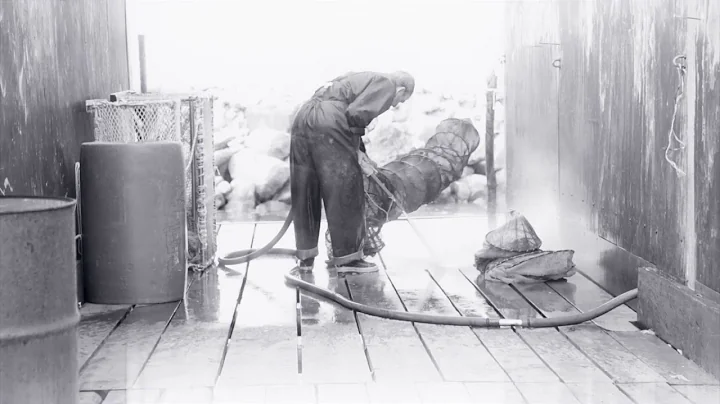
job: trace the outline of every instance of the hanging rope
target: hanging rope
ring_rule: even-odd
[[[671,159],[670,155],[671,151],[683,150],[685,148],[685,144],[677,135],[675,131],[675,124],[679,106],[684,94],[685,74],[686,68],[681,61],[687,58],[683,55],[678,55],[672,60],[677,70],[679,81],[678,90],[676,95],[673,115],[668,136],[668,143],[665,152],[665,159],[673,168],[679,177],[685,177],[685,172]],[[678,147],[673,147],[673,140],[674,140],[681,145]]]

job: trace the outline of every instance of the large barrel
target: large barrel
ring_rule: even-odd
[[[82,144],[80,161],[82,216],[84,297],[87,302],[102,304],[147,304],[177,301],[183,299],[187,275],[187,247],[185,204],[185,167],[182,147],[179,142],[116,143],[92,142]]]
[[[75,228],[75,201],[70,198],[0,197],[0,404],[53,403],[76,403],[78,399],[78,371],[77,326],[80,319],[77,304]]]

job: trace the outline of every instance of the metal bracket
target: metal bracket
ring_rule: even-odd
[[[552,62],[552,66],[559,69],[561,68],[561,59],[559,58],[557,59],[556,59]]]

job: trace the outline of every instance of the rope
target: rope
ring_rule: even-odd
[[[683,150],[685,148],[685,144],[677,135],[675,131],[675,124],[679,106],[684,94],[684,82],[686,67],[679,61],[687,59],[684,55],[678,55],[672,60],[677,70],[679,82],[677,94],[675,98],[675,102],[673,114],[668,135],[668,143],[665,150],[665,158],[675,171],[679,177],[683,177],[687,174],[671,159],[670,155],[671,151]],[[673,139],[679,143],[681,147],[672,147]]]

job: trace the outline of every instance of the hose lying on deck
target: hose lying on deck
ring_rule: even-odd
[[[365,255],[375,255],[384,245],[379,236],[380,229],[386,222],[397,219],[401,214],[414,211],[437,198],[440,192],[461,176],[462,170],[473,151],[478,147],[480,140],[478,132],[469,122],[457,119],[446,119],[437,126],[436,133],[427,143],[425,148],[414,150],[379,169],[365,185],[366,215],[368,229]],[[629,291],[588,312],[551,318],[497,319],[478,317],[449,316],[389,310],[357,303],[329,290],[317,286],[287,273],[285,279],[287,284],[329,300],[345,308],[376,317],[419,323],[490,328],[510,326],[533,328],[545,328],[579,324],[596,318],[637,297],[637,289]],[[245,263],[265,255],[296,256],[296,249],[273,248],[285,234],[293,220],[293,214],[291,210],[278,234],[266,245],[258,249],[238,250],[218,259],[219,264],[223,266]],[[330,243],[329,232],[325,240]]]
[[[502,319],[495,319],[479,317],[450,316],[389,310],[361,304],[346,298],[339,294],[302,280],[286,272],[285,277],[286,282],[289,286],[302,289],[308,292],[329,300],[345,308],[369,315],[394,320],[441,325],[464,326],[483,328],[494,328],[510,326],[529,328],[548,328],[580,324],[594,319],[636,298],[638,294],[638,289],[630,290],[587,312],[548,318]],[[237,251],[219,259],[220,265],[231,265],[245,263],[265,254],[295,256],[296,249],[273,248],[287,230],[292,220],[292,212],[286,220],[281,230],[275,238],[265,246],[259,249],[250,249]]]

